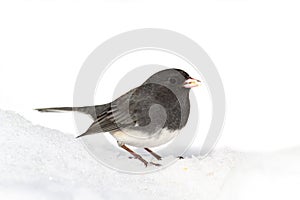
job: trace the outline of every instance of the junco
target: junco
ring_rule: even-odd
[[[157,72],[150,77],[139,87],[133,89],[111,102],[106,104],[100,105],[80,107],[65,107],[47,108],[35,109],[41,112],[72,111],[78,111],[89,115],[95,120],[86,131],[76,138],[103,132],[108,132],[116,139],[119,146],[127,151],[146,165],[151,164],[160,165],[152,162],[148,162],[139,155],[125,145],[143,148],[158,160],[162,158],[148,148],[160,146],[168,142],[178,135],[179,131],[186,125],[190,111],[190,103],[189,96],[190,88],[198,86],[201,81],[191,78],[188,73],[180,69],[168,69]]]

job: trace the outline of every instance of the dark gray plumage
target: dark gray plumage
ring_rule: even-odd
[[[102,132],[110,132],[117,140],[119,145],[137,157],[139,156],[124,145],[126,144],[144,148],[157,158],[161,158],[159,156],[147,148],[158,145],[165,142],[153,142],[151,136],[157,134],[166,134],[166,129],[168,134],[172,134],[181,129],[185,126],[188,120],[190,109],[190,105],[189,96],[190,88],[196,86],[199,81],[190,77],[187,73],[179,69],[167,69],[156,73],[149,78],[140,86],[131,90],[110,103],[101,105],[81,107],[64,107],[37,109],[39,111],[44,112],[67,111],[78,111],[89,115],[95,120],[85,133],[78,136],[79,137]],[[149,146],[146,141],[131,141],[130,136],[131,133],[134,137],[138,134],[143,136],[142,140],[149,140]],[[145,160],[138,158],[143,162],[147,165]],[[119,134],[125,132],[129,134],[125,134]],[[161,140],[167,140],[165,138]],[[153,144],[151,144],[150,139]]]

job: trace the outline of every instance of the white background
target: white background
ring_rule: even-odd
[[[300,100],[299,88],[300,84],[299,71],[300,33],[299,24],[300,14],[298,1],[242,1],[237,0],[201,1],[144,1],[131,0],[121,1],[32,1],[9,1],[0,3],[0,108],[16,111],[37,123],[64,130],[73,131],[73,124],[70,115],[43,115],[33,112],[33,108],[39,107],[72,105],[74,84],[82,64],[88,55],[99,45],[104,41],[117,34],[134,29],[151,27],[168,29],[176,31],[185,35],[197,42],[207,52],[214,62],[222,78],[226,94],[227,113],[223,134],[218,146],[228,146],[232,148],[247,151],[270,151],[300,145],[300,130],[299,126]]]

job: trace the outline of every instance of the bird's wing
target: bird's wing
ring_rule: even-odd
[[[100,113],[97,113],[97,117],[85,133],[84,133],[77,137],[98,133],[101,132],[111,132],[120,130],[123,128],[131,127],[139,128],[135,126],[144,127],[150,124],[153,119],[157,121],[156,124],[160,124],[166,119],[159,119],[160,116],[162,116],[161,110],[155,111],[155,115],[151,116],[149,114],[150,107],[154,104],[161,104],[161,98],[164,96],[170,98],[170,94],[168,94],[168,89],[164,87],[160,88],[155,84],[146,84],[134,89],[123,95],[111,103],[109,108],[105,109]],[[159,90],[164,92],[158,94],[157,92]],[[156,126],[155,124],[152,125]],[[152,129],[151,127],[148,128]]]
[[[130,113],[129,108],[130,104],[134,104],[135,101],[133,100],[132,96],[135,90],[135,88],[124,95],[120,97],[111,103],[109,107],[105,109],[101,112],[97,113],[97,117],[87,130],[86,132],[78,136],[79,137],[83,136],[97,133],[102,132],[111,132],[119,130],[122,128],[125,128],[129,126],[134,126],[136,122],[135,116]]]

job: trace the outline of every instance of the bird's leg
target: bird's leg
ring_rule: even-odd
[[[162,159],[161,156],[160,156],[148,148],[143,148],[158,160],[161,160]]]
[[[136,158],[140,160],[142,162],[143,162],[146,167],[147,167],[148,163],[145,159],[141,158],[143,157],[141,156],[140,155],[136,153],[125,145],[123,144],[119,144],[120,147],[124,149],[131,154]]]

